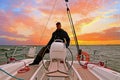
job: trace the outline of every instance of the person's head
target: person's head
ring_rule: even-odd
[[[56,24],[57,29],[61,29],[61,24],[62,23],[58,22]]]

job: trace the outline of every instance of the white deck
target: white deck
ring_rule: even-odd
[[[69,71],[68,69],[68,74],[66,75],[67,74],[63,72],[59,72],[64,69],[60,69],[63,67],[57,68],[56,69],[57,65],[56,67],[55,66],[51,66],[55,68],[52,69],[54,70],[55,69],[56,71],[53,71],[51,75],[51,72],[50,74],[46,74],[50,72],[48,70],[47,72],[41,63],[39,64],[41,65],[28,66],[30,67],[30,71],[23,73],[11,74],[13,75],[17,77],[17,78],[21,78],[25,80],[49,80],[47,79],[52,80],[54,80],[54,79],[50,79],[50,76],[55,77],[55,79],[59,80],[63,79],[61,80],[120,80],[120,73],[114,71],[101,67],[100,67],[96,65],[90,64],[88,65],[88,69],[85,69],[76,62],[75,61],[71,69]],[[4,68],[3,69],[5,70],[6,69],[7,72],[13,72],[12,69],[17,72],[17,71],[22,68],[23,62],[18,63],[18,62],[14,64],[9,64],[11,65],[11,68],[8,64],[5,66],[5,65],[1,67],[6,67]],[[12,78],[11,79],[6,78],[8,77],[11,78],[10,77],[2,72],[0,74],[1,74],[0,76],[0,80],[17,80]],[[12,67],[12,65],[16,65],[15,64],[20,64],[17,66],[22,66],[17,68],[19,68],[19,69],[15,69],[16,67]],[[45,65],[48,66],[49,64],[48,60],[46,63],[45,61]],[[62,78],[60,79],[60,75],[61,77],[65,77],[62,79]],[[54,75],[59,75],[57,76],[52,76]],[[7,68],[8,66],[8,70]],[[62,73],[64,74],[61,74]]]
[[[97,78],[96,76],[93,75],[88,69],[84,69],[78,64],[74,63],[73,66],[78,73],[82,80],[101,80]],[[46,78],[48,78],[49,76],[53,76],[53,75],[59,75],[55,77],[63,76],[63,77],[70,77],[70,78],[65,78],[65,80],[76,80],[77,79],[77,80],[80,80],[76,75],[76,73],[74,73],[74,71],[71,72],[71,73],[69,73],[69,75],[66,75],[66,74],[62,74],[60,72],[58,72],[57,71],[55,73],[52,73],[52,74],[47,74],[48,72],[41,72],[41,75],[43,73],[44,75],[47,74],[46,78],[43,77],[43,75],[42,76],[39,76],[39,79],[38,80],[46,80]],[[18,73],[15,76],[19,78],[23,78],[24,80],[30,80],[34,73],[36,72],[40,65],[34,65],[34,66],[30,66],[30,71],[27,72],[25,73]],[[12,78],[12,79],[9,80],[16,80]],[[76,78],[71,78],[76,76]],[[44,79],[42,79],[42,78],[44,78]],[[55,67],[55,66],[54,66]],[[55,68],[54,68],[55,69]],[[40,72],[40,71],[39,71]],[[47,76],[48,76],[48,77]],[[41,79],[40,79],[41,78]]]

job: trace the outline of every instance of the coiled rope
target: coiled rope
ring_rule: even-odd
[[[18,73],[24,73],[30,70],[29,65],[28,67],[24,61],[20,61],[23,62],[24,62],[24,68],[20,68],[22,69],[18,70]]]

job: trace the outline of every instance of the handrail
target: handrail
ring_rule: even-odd
[[[17,50],[17,47],[16,47],[12,55],[12,58],[14,56]]]

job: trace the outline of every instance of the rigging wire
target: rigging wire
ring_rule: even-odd
[[[67,9],[67,12],[69,20],[72,30],[72,32],[74,37],[75,43],[77,49],[78,55],[79,56],[83,58],[82,54],[80,53],[82,53],[82,49],[79,48],[78,40],[77,37],[74,26],[71,14],[70,10],[67,3],[68,1],[69,0],[65,0]],[[78,59],[78,63],[82,66],[83,66],[79,60]]]
[[[44,33],[46,29],[46,28],[48,25],[51,18],[54,11],[55,5],[56,7],[57,0],[55,0],[55,2],[54,3],[51,11],[46,24],[44,30],[41,32]],[[40,39],[41,39],[39,43],[42,43],[43,35],[45,34],[41,34]]]
[[[74,26],[71,14],[70,10],[67,3],[68,1],[69,0],[65,0],[67,9],[67,12],[69,20],[72,30],[73,36],[74,36],[75,44],[79,55],[80,53],[81,55],[81,49],[80,51],[78,41],[77,37]]]

